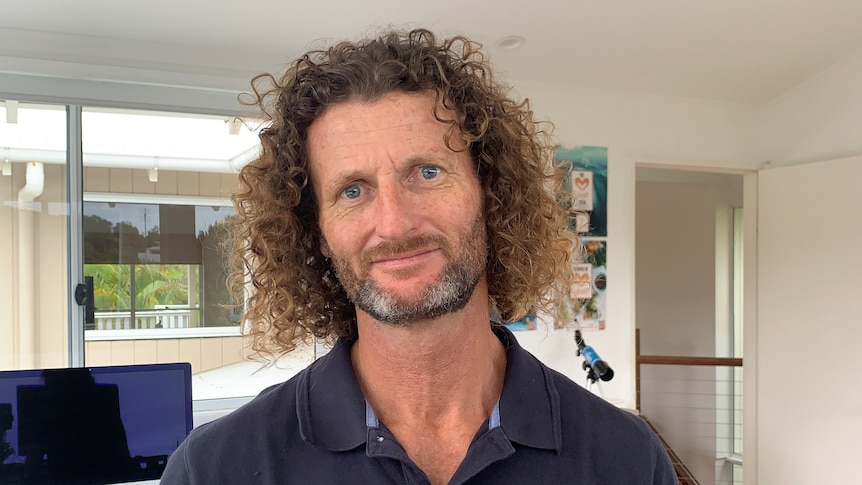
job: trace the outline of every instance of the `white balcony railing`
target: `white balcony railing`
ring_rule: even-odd
[[[157,310],[135,311],[133,323],[131,311],[105,312],[95,312],[95,330],[118,330],[141,329],[172,328],[191,328],[192,312],[197,312],[197,309],[157,309]]]

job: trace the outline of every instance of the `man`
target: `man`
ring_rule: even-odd
[[[257,351],[286,353],[311,335],[337,341],[332,351],[287,382],[268,389],[231,415],[196,429],[171,458],[161,483],[432,483],[525,483],[668,484],[677,482],[662,446],[639,419],[614,408],[540,362],[519,347],[511,332],[489,320],[491,310],[511,318],[527,308],[545,308],[571,285],[571,235],[565,230],[567,214],[550,189],[559,185],[551,141],[534,121],[528,104],[509,100],[505,87],[496,83],[477,45],[461,37],[439,43],[429,31],[409,31],[304,54],[279,81],[263,75],[274,85],[264,90],[255,83],[255,103],[268,110],[272,123],[261,132],[262,155],[240,172],[242,190],[233,197],[239,214],[234,223],[233,281],[236,288],[251,285],[245,313]]]

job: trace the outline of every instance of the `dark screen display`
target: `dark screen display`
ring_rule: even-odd
[[[58,483],[81,484],[114,483],[156,479],[160,477],[169,456],[185,438],[192,429],[191,386],[190,364],[181,363],[39,370],[1,371],[0,377],[0,483]]]

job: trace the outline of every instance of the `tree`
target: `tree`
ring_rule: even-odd
[[[83,274],[94,277],[94,305],[98,311],[117,311],[131,308],[130,290],[131,288],[130,265],[108,264],[85,264]]]

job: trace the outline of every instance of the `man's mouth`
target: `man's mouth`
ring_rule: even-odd
[[[371,264],[375,266],[386,268],[396,269],[404,267],[408,267],[421,262],[424,257],[436,251],[436,248],[426,248],[411,251],[377,256],[371,260]]]

